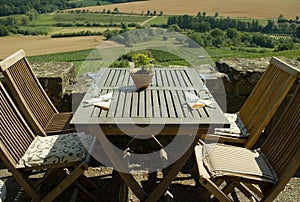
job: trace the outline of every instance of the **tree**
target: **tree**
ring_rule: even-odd
[[[29,21],[29,17],[27,16],[22,16],[21,21],[21,25],[25,26],[26,25],[27,25]]]
[[[295,36],[298,38],[300,38],[300,27],[299,25],[296,29]]]
[[[210,31],[211,27],[209,23],[205,21],[201,21],[200,23],[196,23],[194,26],[194,29],[195,31],[204,33],[205,32]]]
[[[180,35],[176,37],[176,42],[177,40],[180,44],[184,42],[186,38],[185,36],[181,35]]]
[[[282,23],[286,21],[286,20],[282,14],[280,14],[278,18],[278,23]]]
[[[32,10],[29,10],[26,14],[29,18],[30,21],[34,20],[38,15],[38,12],[34,9],[30,9]]]
[[[268,20],[268,21],[267,25],[261,30],[265,33],[274,33],[276,32],[278,28],[274,20]]]
[[[7,36],[9,33],[8,29],[6,28],[8,27],[2,26],[0,24],[0,36]]]
[[[291,39],[281,39],[280,38],[279,43],[276,49],[274,50],[277,51],[289,50],[293,49],[293,43]]]
[[[128,29],[128,24],[126,23],[121,22],[121,28],[125,31],[129,30]]]
[[[218,28],[216,28],[211,31],[211,36],[214,37],[222,37],[224,34],[224,32]]]
[[[114,8],[113,12],[114,14],[118,14],[119,12],[118,8],[116,8],[118,7]]]
[[[169,29],[176,32],[180,32],[181,30],[181,29],[177,24],[173,24],[169,26]]]
[[[238,35],[238,33],[237,29],[233,28],[228,28],[226,31],[226,36],[231,39],[237,39]]]

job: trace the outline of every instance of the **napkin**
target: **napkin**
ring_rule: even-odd
[[[85,100],[83,102],[87,108],[87,106],[94,106],[102,108],[107,110],[108,108],[109,110],[111,100],[112,98],[113,93],[111,92],[103,95],[102,95],[98,98],[93,98]]]
[[[191,93],[187,92],[186,95],[187,101],[186,99],[186,104],[192,109],[197,109],[205,106],[213,108],[215,108],[211,105],[214,104],[214,102],[210,100],[206,99],[202,99],[195,95]]]
[[[93,105],[97,107],[99,107],[103,109],[108,110],[110,106],[111,100],[106,101],[105,102],[103,101],[94,103]]]

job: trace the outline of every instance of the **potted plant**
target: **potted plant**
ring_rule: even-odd
[[[130,70],[130,73],[131,77],[133,80],[136,87],[136,91],[138,91],[145,90],[149,85],[151,81],[154,74],[154,72],[152,68],[154,65],[153,66],[153,61],[154,59],[147,56],[147,55],[140,53],[136,53],[131,58],[134,63],[136,68]]]

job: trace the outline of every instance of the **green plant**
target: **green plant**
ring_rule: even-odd
[[[135,64],[136,67],[141,67],[142,69],[142,71],[151,71],[152,67],[154,66],[153,63],[153,62],[155,59],[148,56],[148,55],[141,53],[135,53],[132,57],[131,59]]]

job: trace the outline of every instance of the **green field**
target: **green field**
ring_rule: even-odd
[[[151,20],[147,23],[146,24],[146,25],[150,25],[157,24],[155,25],[167,24],[168,18],[168,16],[157,16],[157,17]]]
[[[119,26],[123,23],[129,23],[127,24],[134,23],[139,24],[145,21],[151,17],[149,16],[136,15],[114,14],[92,13],[78,13],[80,14],[72,13],[55,13],[53,14],[44,14],[38,15],[36,19],[28,24],[27,26],[20,26],[21,30],[26,30],[34,32],[40,31],[43,32],[47,32],[50,36],[53,32],[57,33],[57,31],[63,27],[64,30],[61,32],[65,33],[67,29],[73,28],[73,30],[79,28],[79,32],[83,27],[86,30],[95,31],[94,29],[97,27],[89,26],[93,24],[100,25],[114,25]],[[61,24],[61,26],[57,25]]]
[[[73,1],[69,1],[75,3],[77,4],[75,5],[81,6],[85,6],[83,7],[88,6],[96,6],[97,4],[97,0],[77,0]],[[103,0],[99,1],[100,3],[100,5],[106,5],[111,4],[111,3],[107,1],[101,1]]]
[[[100,23],[104,24],[111,23],[116,23],[120,24],[121,22],[126,23],[139,23],[144,21],[148,19],[150,17],[138,15],[132,15],[112,14],[92,13],[82,13],[78,14],[72,13],[56,13],[54,16],[54,21],[57,23]]]
[[[277,56],[282,56],[291,59],[297,59],[300,54],[300,49],[298,46],[298,49],[286,51],[276,52],[254,53],[244,52],[231,50],[228,48],[209,48],[205,49],[211,58],[214,62],[222,58],[257,58]],[[84,62],[88,62],[85,60],[88,58],[90,59],[89,64],[96,66],[98,64],[93,64],[93,60],[100,59],[102,58],[91,58],[90,55],[93,50],[89,49],[90,50],[85,50],[69,52],[43,55],[37,56],[29,56],[28,59],[31,62],[47,62],[52,61],[65,62],[65,61],[74,63],[76,69],[76,73],[78,73]],[[152,51],[153,56],[157,61],[160,66],[177,65],[188,65],[186,61],[175,56],[173,54],[163,53],[159,51]],[[91,65],[91,70],[93,68]]]

